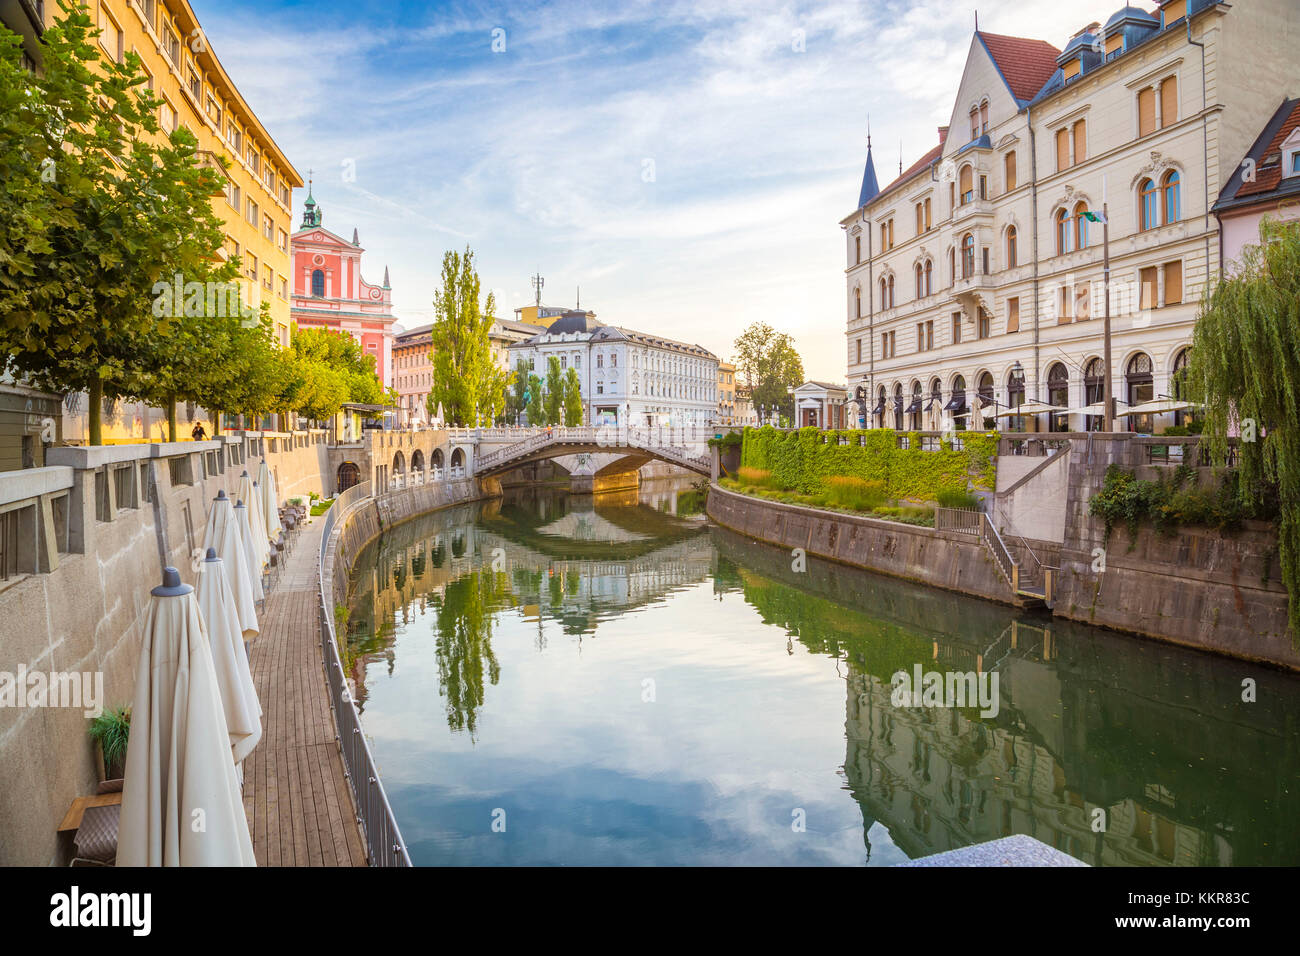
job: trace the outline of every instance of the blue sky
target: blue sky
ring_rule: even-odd
[[[359,0],[191,0],[209,40],[241,91],[303,176],[312,168],[326,226],[345,236],[359,228],[367,278],[377,282],[390,266],[396,311],[408,326],[430,321],[442,253],[468,244],[476,253],[483,285],[497,293],[499,316],[531,301],[529,275],[543,273],[546,304],[572,306],[577,296],[604,321],[701,344],[726,359],[742,328],[759,319],[794,335],[810,377],[844,381],[844,246],[838,221],[854,209],[860,182],[868,113],[882,185],[913,161],[936,142],[936,126],[946,123],[974,25],[974,11],[945,0],[816,3],[719,0],[607,3],[420,3]],[[1117,4],[1072,0],[1038,3],[986,0],[979,4],[981,29],[1043,38],[1058,46],[1089,21],[1105,19]],[[504,31],[504,52],[493,52],[494,29]]]

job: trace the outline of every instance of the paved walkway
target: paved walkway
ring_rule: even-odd
[[[244,800],[258,866],[366,866],[366,858],[339,749],[321,659],[317,605],[318,550],[325,518],[316,517],[298,533],[289,557],[261,611],[261,635],[252,643],[251,666],[263,711],[263,738],[245,763]]]

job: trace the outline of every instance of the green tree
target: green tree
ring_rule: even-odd
[[[1259,246],[1248,246],[1236,273],[1214,284],[1202,303],[1195,330],[1186,381],[1188,399],[1204,404],[1203,438],[1216,462],[1225,461],[1229,434],[1235,425],[1240,434],[1237,487],[1241,502],[1248,508],[1260,500],[1277,500],[1280,510],[1278,534],[1282,574],[1288,588],[1290,624],[1293,646],[1300,646],[1300,424],[1296,423],[1300,400],[1300,225],[1265,221],[1261,225]]]
[[[203,349],[192,315],[157,314],[155,283],[181,274],[183,281],[207,281],[222,237],[221,224],[210,203],[225,183],[221,171],[196,162],[196,138],[184,127],[165,137],[156,119],[160,102],[150,91],[138,55],[130,51],[121,64],[101,57],[87,10],[60,0],[61,14],[43,34],[43,71],[35,74],[24,68],[16,35],[0,26],[0,315],[0,339],[10,372],[50,391],[84,390],[89,393],[90,442],[100,444],[102,399],[139,396],[151,399],[181,394],[178,376],[164,377],[167,364],[184,346]]]
[[[521,414],[526,410],[528,403],[528,393],[529,373],[526,363],[523,359],[519,359],[511,379],[511,386],[507,393],[506,414],[509,423],[513,424],[517,422]]]
[[[563,412],[564,424],[569,427],[575,427],[582,424],[583,410],[580,381],[577,371],[573,368],[569,368],[566,372],[563,385],[564,389]]]
[[[548,361],[545,402],[545,408],[546,424],[561,424],[564,399],[564,379],[559,360],[557,356],[549,356]]]
[[[434,299],[436,317],[432,330],[433,381],[428,404],[434,409],[441,402],[448,422],[463,425],[476,424],[483,420],[491,421],[504,405],[507,374],[493,360],[489,334],[495,321],[495,298],[490,292],[484,305],[480,305],[481,283],[474,265],[474,253],[467,247],[464,253],[446,252],[442,263],[441,286]]]
[[[779,333],[765,323],[757,322],[750,325],[735,341],[735,366],[744,384],[750,389],[754,406],[779,407],[793,419],[793,404],[789,390],[803,383],[804,377],[803,366],[792,337],[785,333]]]
[[[529,396],[526,408],[527,419],[530,425],[538,425],[545,424],[546,412],[546,401],[545,386],[541,378],[535,374],[528,374],[528,392]]]
[[[375,358],[365,353],[354,337],[322,329],[295,329],[292,336],[293,359],[290,365],[292,380],[283,399],[284,405],[297,409],[309,418],[322,419],[331,417],[338,412],[344,402],[379,405],[390,404],[390,399],[377,378]]]

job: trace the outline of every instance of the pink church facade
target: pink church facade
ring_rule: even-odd
[[[293,289],[290,306],[291,320],[300,328],[323,328],[351,335],[358,340],[365,353],[375,357],[378,377],[386,388],[392,385],[392,364],[393,330],[392,297],[387,267],[382,285],[366,282],[361,273],[362,248],[356,230],[351,242],[322,227],[322,212],[308,191],[301,228],[291,236],[292,279]]]

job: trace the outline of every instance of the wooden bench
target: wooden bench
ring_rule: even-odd
[[[80,827],[83,815],[88,808],[94,807],[120,805],[122,801],[122,791],[103,794],[77,797],[73,801],[58,828],[58,832],[75,831]]]

